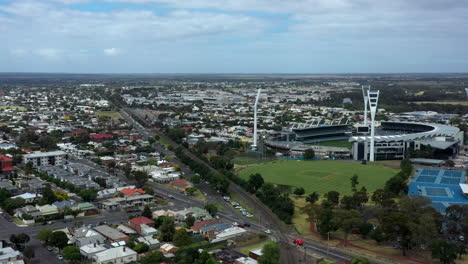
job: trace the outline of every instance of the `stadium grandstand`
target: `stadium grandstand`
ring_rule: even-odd
[[[367,132],[363,133],[358,131],[359,125],[354,126],[347,123],[330,121],[329,123],[323,123],[319,122],[302,125],[295,124],[287,131],[275,132],[268,135],[264,142],[265,146],[285,154],[290,154],[294,153],[296,155],[305,149],[312,148],[327,157],[336,158],[351,158],[355,160],[369,160],[370,144],[370,137]],[[447,125],[431,123],[388,121],[382,121],[377,126],[375,137],[375,156],[377,160],[403,159],[406,153],[414,151],[418,151],[429,148],[433,150],[434,158],[446,159],[455,156],[463,144],[463,133],[458,128]],[[345,140],[349,142],[352,147],[351,149],[326,147],[322,143],[339,140]]]

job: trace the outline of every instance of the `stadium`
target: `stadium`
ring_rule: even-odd
[[[326,156],[337,159],[344,158],[349,158],[355,160],[369,160],[371,136],[360,126],[355,126],[348,124],[321,124],[321,125],[306,127],[293,127],[290,132],[276,132],[269,135],[264,141],[265,146],[276,151],[293,156],[297,156],[306,149],[313,148],[319,156]],[[374,140],[375,148],[375,160],[403,159],[406,153],[413,151],[418,151],[427,148],[432,148],[435,158],[446,159],[457,154],[463,142],[463,133],[458,128],[447,125],[432,123],[408,122],[382,121],[376,128]],[[326,142],[335,141],[337,140],[346,140],[351,144],[351,149],[336,147],[326,146]]]

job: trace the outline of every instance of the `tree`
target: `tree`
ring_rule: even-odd
[[[189,187],[185,189],[185,192],[191,196],[193,196],[198,189],[197,188],[192,186],[193,187]]]
[[[371,262],[367,259],[363,257],[357,257],[355,258],[354,258],[351,260],[351,264],[370,264]]]
[[[175,226],[174,219],[171,217],[165,217],[160,227],[159,228],[159,236],[162,241],[168,242],[173,240],[173,238],[175,231]]]
[[[300,196],[305,194],[305,189],[303,187],[299,187],[294,190],[294,194]]]
[[[314,150],[310,148],[311,149],[306,149],[304,152],[303,157],[305,160],[312,159],[315,157],[315,152]]]
[[[67,246],[68,242],[68,238],[66,234],[62,231],[54,231],[50,236],[49,241],[48,241],[50,245],[57,247],[61,249]]]
[[[334,205],[335,205],[335,206],[339,204],[339,199],[340,193],[336,191],[329,191],[329,192],[325,194],[325,198]]]
[[[400,212],[389,212],[382,218],[381,223],[382,230],[386,235],[388,239],[395,241],[399,240],[403,255],[404,256],[406,255],[406,251],[410,244],[411,238],[411,233],[410,220],[408,215],[404,213]]]
[[[147,185],[145,185],[141,188],[145,191],[145,193],[150,195],[154,195],[155,193],[154,189]]]
[[[356,192],[357,191],[357,187],[359,184],[359,179],[358,175],[354,174],[350,179],[351,183],[351,188],[353,192]]]
[[[149,250],[149,246],[147,244],[140,242],[141,243],[137,243],[133,248],[136,252],[140,254],[148,251]]]
[[[368,202],[368,197],[366,188],[363,186],[361,189],[353,194],[353,197],[356,203],[356,206],[359,207],[361,207],[363,203],[364,204]]]
[[[74,246],[65,246],[63,250],[62,255],[65,260],[68,260],[72,262],[72,263],[76,263],[80,261],[81,259],[80,249],[78,247]]]
[[[180,247],[186,246],[191,244],[192,243],[192,239],[185,229],[181,228],[175,232],[173,242],[175,246]]]
[[[344,236],[344,246],[347,246],[347,242],[349,233],[360,230],[359,229],[359,228],[363,222],[362,216],[361,215],[358,211],[354,210],[338,210],[336,213],[338,227],[342,230],[343,230]]]
[[[10,237],[10,241],[16,245],[24,244],[30,241],[30,236],[24,233],[20,233],[18,234],[12,234]]]
[[[6,189],[4,188],[0,188],[0,204],[4,204],[2,203],[7,199],[11,197],[11,193]]]
[[[190,180],[193,184],[199,184],[201,180],[201,177],[199,175],[195,175],[191,177]]]
[[[154,252],[140,258],[139,262],[142,264],[150,264],[159,263],[164,260],[164,255],[159,251],[152,251]]]
[[[143,186],[145,184],[149,177],[147,172],[143,171],[134,171],[131,173],[133,177],[137,183],[137,186]]]
[[[26,258],[30,260],[34,258],[35,256],[35,251],[33,247],[29,246],[24,249],[23,254]]]
[[[310,194],[306,197],[306,201],[312,204],[318,201],[319,198],[319,194],[316,192],[314,192]]]
[[[402,176],[397,174],[389,179],[386,183],[384,189],[389,192],[393,193],[394,195],[398,195],[403,192],[403,193],[407,193],[408,189],[407,184],[406,186],[406,181]]]
[[[191,214],[190,214],[186,217],[185,222],[186,226],[189,228],[191,228],[194,224],[196,220],[194,216]]]
[[[5,200],[2,206],[4,210],[11,214],[13,214],[15,209],[25,206],[25,201],[23,198],[19,197],[14,199],[9,198]]]
[[[441,263],[446,264],[454,263],[453,262],[457,257],[457,248],[456,244],[450,243],[444,240],[438,239],[437,239],[430,245],[432,256],[432,258],[437,259],[439,259]]]
[[[84,200],[88,202],[95,200],[97,197],[97,192],[93,190],[82,190],[79,192],[79,196]]]
[[[279,264],[280,262],[280,249],[277,243],[270,241],[265,244],[262,250],[262,254],[263,255],[258,258],[258,263],[261,264]]]
[[[319,211],[318,218],[317,229],[321,236],[323,237],[327,237],[328,233],[332,232],[337,230],[338,227],[334,211],[329,207],[326,207]]]
[[[205,205],[204,209],[207,210],[210,215],[214,217],[217,214],[218,210],[217,206],[214,204],[209,204]]]
[[[371,199],[372,201],[377,204],[383,207],[394,207],[395,203],[393,200],[393,198],[394,194],[390,192],[383,189],[378,189],[372,194]]]
[[[257,173],[253,174],[252,173],[249,177],[248,184],[250,188],[251,188],[253,192],[255,192],[264,184],[264,180],[261,174]]]
[[[57,197],[51,188],[51,185],[47,183],[42,194],[43,199],[49,204],[51,204],[58,200]]]
[[[43,242],[48,242],[51,236],[53,230],[45,228],[47,229],[41,229],[38,233],[36,237],[37,237],[37,239]]]
[[[141,215],[146,217],[150,219],[152,218],[152,213],[150,208],[147,204],[146,206],[145,204],[144,209]]]

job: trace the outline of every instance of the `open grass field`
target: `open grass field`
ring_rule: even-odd
[[[119,112],[113,111],[100,111],[95,114],[98,116],[107,116],[113,119],[123,119],[123,118]]]
[[[232,162],[236,165],[247,165],[264,162],[266,160],[259,157],[254,157],[242,156],[238,156],[234,158],[233,157]]]
[[[3,110],[10,109],[18,111],[26,111],[27,109],[25,107],[12,105],[2,105],[4,106],[0,106],[0,109]]]
[[[249,166],[239,172],[240,177],[247,179],[251,174],[260,173],[266,181],[271,183],[305,188],[307,193],[315,191],[322,194],[332,190],[337,191],[341,194],[347,194],[351,192],[351,188],[350,177],[356,174],[359,176],[359,186],[365,186],[370,193],[377,189],[383,187],[385,182],[391,177],[397,173],[397,170],[379,165],[363,165],[359,163],[344,161],[294,161],[288,160],[286,161],[276,161]]]

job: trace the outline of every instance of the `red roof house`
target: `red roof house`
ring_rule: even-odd
[[[195,232],[200,232],[201,228],[207,226],[220,223],[221,221],[219,220],[214,219],[210,220],[206,220],[197,222],[193,225],[191,229]]]
[[[101,142],[103,141],[112,139],[113,136],[110,134],[101,133],[99,134],[90,134],[89,136],[91,139],[92,140],[96,142]]]
[[[128,223],[131,228],[132,228],[140,234],[142,233],[142,225],[151,226],[149,227],[154,227],[154,221],[144,216],[141,216],[137,217],[130,219]]]
[[[136,189],[129,188],[125,188],[121,191],[124,195],[129,196],[136,195],[145,194],[145,191],[144,190],[140,188]]]
[[[171,186],[172,186],[176,189],[182,191],[186,191],[184,190],[192,186],[193,185],[183,179],[177,179],[171,182]]]
[[[12,166],[13,159],[9,157],[4,155],[0,155],[0,160],[1,166],[0,168],[2,173],[10,173],[14,171],[13,164]]]

